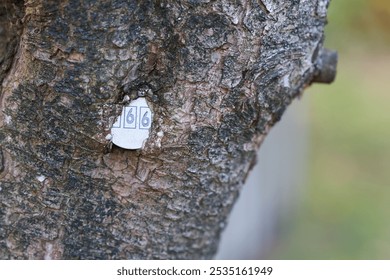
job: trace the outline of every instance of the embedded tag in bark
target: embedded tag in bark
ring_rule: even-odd
[[[144,142],[149,136],[149,130],[151,126],[152,114],[150,109],[147,103],[145,98],[140,97],[132,101],[131,103],[124,107],[121,114],[113,125],[111,129],[112,140],[113,144],[125,149],[138,149],[142,148]]]

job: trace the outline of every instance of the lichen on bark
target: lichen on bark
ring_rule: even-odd
[[[328,0],[308,1],[246,0],[196,1],[77,0],[59,1],[28,0],[24,2],[5,1],[0,10],[0,22],[5,30],[20,30],[10,39],[9,33],[0,33],[8,43],[0,43],[1,89],[0,138],[2,151],[0,181],[0,259],[210,259],[216,251],[220,234],[226,223],[226,219],[255,159],[256,151],[272,125],[279,120],[287,105],[310,84],[318,71],[316,61],[322,46]],[[108,120],[117,114],[117,109],[102,115],[102,107],[119,103],[127,93],[131,96],[145,86],[151,89],[154,97],[146,96],[154,115],[149,138],[141,150],[126,150],[115,147],[107,154],[105,136]],[[9,15],[19,23],[9,26]]]

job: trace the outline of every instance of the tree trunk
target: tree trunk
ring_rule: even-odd
[[[255,161],[256,150],[273,124],[279,120],[287,105],[313,81],[331,81],[334,77],[334,55],[322,51],[323,36],[328,0],[262,0],[183,0],[179,1],[97,0],[32,0],[20,1],[4,0],[0,5],[0,77],[1,87],[0,140],[0,259],[210,259],[216,251],[221,230],[243,183]],[[127,102],[146,93],[147,103],[153,115],[149,136],[140,149],[128,150],[111,144],[111,128]]]

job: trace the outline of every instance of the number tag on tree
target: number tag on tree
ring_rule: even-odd
[[[149,136],[149,130],[151,126],[152,114],[150,109],[147,103],[145,98],[141,97],[134,100],[131,103],[124,107],[121,114],[113,125],[111,129],[112,140],[113,144],[125,149],[138,149],[142,148],[144,142]]]

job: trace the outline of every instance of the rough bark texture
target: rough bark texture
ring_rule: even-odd
[[[255,152],[272,125],[279,120],[287,105],[318,75],[317,58],[322,46],[328,0],[181,0],[176,1],[96,0],[37,0],[17,1],[5,0],[0,5],[0,67],[1,91],[0,134],[1,143],[0,204],[0,259],[196,259],[211,258],[216,251],[221,230],[243,183],[255,159]],[[143,149],[132,151],[114,147],[110,151],[105,137],[119,111],[115,109],[126,93],[134,98],[139,90],[151,89],[147,99],[154,114],[151,134]]]

